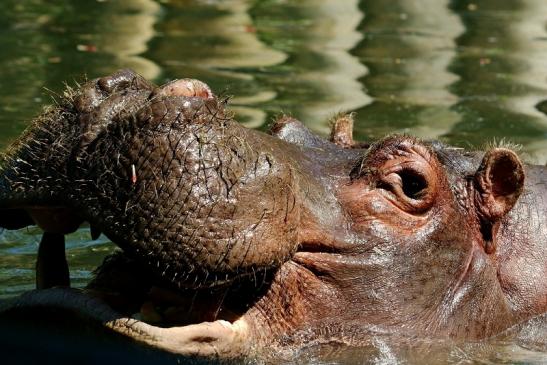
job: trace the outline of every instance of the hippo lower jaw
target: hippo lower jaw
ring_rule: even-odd
[[[235,308],[229,294],[220,294],[221,300],[219,305],[218,296],[213,295],[210,288],[198,289],[184,289],[182,292],[158,287],[153,281],[149,289],[146,284],[138,283],[147,293],[147,299],[136,299],[130,295],[120,294],[115,287],[103,286],[105,279],[101,277],[101,273],[110,278],[121,274],[107,266],[108,259],[97,269],[98,275],[83,289],[61,286],[48,287],[29,291],[19,296],[0,302],[0,323],[27,328],[57,328],[59,322],[64,323],[69,322],[69,329],[77,328],[78,333],[84,328],[94,328],[91,335],[98,337],[121,336],[122,341],[138,344],[179,356],[206,359],[248,359],[271,356],[261,345],[266,341],[263,330],[270,327],[292,325],[286,320],[281,301],[273,303],[271,298],[279,294],[279,289],[284,290],[285,281],[294,282],[301,280],[309,283],[317,256],[316,243],[302,245],[289,260],[280,266],[272,276],[264,279],[263,287],[257,287],[256,281],[248,281],[246,277],[238,278],[244,289],[231,296],[247,304],[239,303],[240,307]],[[152,307],[161,304],[150,300],[166,297],[173,302],[180,299],[192,302],[191,309],[174,320],[162,320],[154,317],[163,315],[154,309],[144,310],[145,306]],[[136,267],[130,269],[124,268],[120,280],[122,286],[130,286],[137,270],[147,272],[145,268]],[[51,278],[60,276],[55,271],[59,269],[50,265],[37,274],[37,287],[42,280],[39,275]],[[128,260],[124,254],[119,253],[109,257],[115,259]],[[278,323],[269,323],[270,317],[277,318]],[[215,289],[218,293],[224,290],[223,286]],[[200,297],[200,290],[205,292],[204,298]],[[56,262],[47,257],[50,263]]]
[[[103,301],[85,290],[59,287],[55,288],[29,291],[19,297],[0,303],[0,315],[4,318],[8,318],[19,313],[24,317],[24,312],[43,312],[46,321],[55,321],[55,315],[71,313],[87,322],[101,325],[105,331],[117,333],[152,347],[165,351],[186,356],[234,358],[244,356],[248,351],[249,328],[246,319],[240,318],[232,323],[225,320],[219,320],[183,326],[167,327],[161,327],[148,324],[138,319],[122,316]]]
[[[105,263],[96,270],[97,275],[84,289],[70,288],[70,278],[65,256],[64,235],[78,230],[84,222],[72,209],[61,206],[14,207],[0,211],[2,226],[13,230],[34,224],[44,231],[37,257],[36,289],[26,292],[20,296],[0,302],[0,323],[7,324],[47,327],[51,324],[56,327],[58,322],[66,322],[68,318],[77,317],[72,326],[98,328],[97,336],[120,335],[127,341],[134,342],[176,355],[203,358],[239,359],[264,355],[256,349],[263,339],[258,333],[271,313],[262,314],[278,308],[262,307],[259,302],[268,302],[270,286],[278,288],[283,286],[282,280],[303,275],[313,268],[315,253],[327,250],[333,250],[336,243],[323,238],[318,241],[303,242],[290,258],[262,279],[256,278],[250,281],[246,273],[235,279],[236,284],[246,285],[242,295],[247,304],[239,303],[243,310],[230,308],[231,303],[224,305],[224,295],[218,305],[218,292],[233,285],[235,280],[225,282],[217,281],[217,287],[192,288],[164,289],[157,287],[166,283],[151,282],[151,288],[139,282],[140,289],[148,292],[158,291],[192,302],[190,309],[174,321],[153,319],[157,313],[142,313],[147,299],[138,300],[120,293],[107,282],[120,273],[110,269]],[[148,268],[139,266],[128,269],[123,267],[122,285],[128,285],[137,271],[148,272]],[[91,238],[95,240],[100,233],[95,226],[91,226]],[[194,307],[194,302],[200,291],[207,292]],[[111,256],[129,260],[124,253]],[[108,279],[100,278],[102,272]],[[280,278],[275,276],[277,272],[281,272]],[[211,294],[211,290],[217,292],[216,296]],[[257,284],[261,280],[264,288]],[[32,320],[26,319],[30,313]]]
[[[285,281],[295,282],[300,278],[309,283],[316,260],[316,253],[328,250],[332,252],[339,243],[325,238],[302,243],[289,259],[262,279],[258,278],[251,280],[245,275],[238,278],[235,283],[219,284],[218,288],[165,289],[155,285],[165,285],[161,282],[137,283],[138,288],[146,293],[146,298],[137,299],[119,291],[119,287],[130,287],[133,281],[139,281],[135,276],[137,272],[148,273],[147,268],[138,265],[128,268],[124,266],[124,260],[134,261],[121,252],[109,257],[122,262],[113,264],[114,270],[107,265],[108,259],[97,269],[95,278],[83,289],[70,287],[70,278],[64,255],[64,235],[79,229],[82,222],[80,218],[68,219],[70,210],[64,207],[34,207],[1,211],[6,217],[10,211],[13,217],[11,229],[27,225],[31,220],[45,232],[38,252],[36,285],[38,289],[29,291],[19,296],[0,302],[0,324],[28,325],[28,328],[57,326],[57,322],[67,322],[67,318],[76,318],[68,325],[80,328],[92,326],[94,336],[120,335],[126,341],[133,342],[176,355],[203,358],[238,359],[269,355],[259,348],[264,341],[261,330],[272,325],[268,322],[270,315],[279,319],[278,326],[290,325],[285,320],[281,302],[271,300],[280,289],[284,290]],[[147,304],[152,307],[159,303],[153,302],[154,292],[159,292],[160,297],[176,296],[175,301],[192,302],[190,308],[181,306],[185,312],[175,320],[154,318],[159,312],[145,313],[143,309]],[[224,291],[240,284],[244,289],[235,292],[236,301],[242,301],[236,309]],[[63,238],[63,247],[53,247],[57,238]],[[119,282],[118,287],[109,285],[113,278]]]

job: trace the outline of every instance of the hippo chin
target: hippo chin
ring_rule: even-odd
[[[523,164],[513,150],[499,146],[484,152],[467,152],[435,142],[425,142],[406,136],[390,136],[369,145],[353,142],[351,114],[335,117],[330,140],[319,138],[297,120],[285,116],[273,123],[268,134],[240,126],[226,109],[226,101],[216,97],[206,84],[188,78],[157,87],[127,69],[113,75],[88,82],[77,90],[67,90],[63,99],[43,113],[8,150],[0,161],[0,228],[16,229],[35,224],[44,230],[37,261],[37,289],[0,304],[3,317],[24,310],[51,308],[79,314],[80,318],[143,343],[177,354],[227,358],[261,356],[273,350],[297,350],[311,343],[338,343],[357,346],[369,343],[374,336],[394,336],[401,339],[481,340],[495,336],[514,326],[545,315],[547,308],[547,168]],[[64,251],[64,235],[77,229],[88,221],[93,238],[103,233],[123,250],[107,258],[86,289],[71,289]]]

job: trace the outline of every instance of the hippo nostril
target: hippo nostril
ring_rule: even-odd
[[[97,84],[101,90],[108,94],[110,94],[122,89],[129,87],[134,81],[138,77],[139,76],[132,71],[127,69],[125,69],[117,72],[112,75],[105,77],[100,78],[97,82]]]
[[[155,87],[154,85],[133,71],[128,69],[122,69],[109,76],[100,78],[96,82],[97,88],[106,96],[108,96],[126,89],[139,90],[137,91],[144,90],[152,91]]]

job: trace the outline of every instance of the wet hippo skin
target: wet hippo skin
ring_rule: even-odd
[[[2,157],[0,168],[0,227],[15,229],[37,224],[44,232],[37,260],[37,289],[1,303],[0,318],[23,318],[20,313],[55,313],[32,318],[73,316],[93,329],[169,353],[204,359],[268,358],[272,354],[287,356],[315,344],[335,343],[347,346],[366,346],[380,337],[398,338],[402,343],[436,341],[485,341],[511,332],[514,327],[543,317],[547,309],[546,167],[525,164],[512,149],[499,145],[486,151],[466,151],[439,143],[396,134],[366,144],[352,140],[352,115],[336,115],[329,140],[316,136],[299,121],[285,115],[272,124],[268,133],[244,128],[234,120],[224,99],[218,98],[204,82],[185,78],[157,87],[128,69],[66,91],[62,100],[42,113]],[[64,236],[84,224],[89,224],[94,239],[102,232],[122,250],[105,259],[86,289],[71,289],[64,254]]]

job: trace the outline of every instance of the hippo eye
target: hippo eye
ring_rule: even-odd
[[[402,186],[402,190],[405,195],[410,198],[416,200],[420,199],[425,193],[425,191],[428,186],[426,179],[422,176],[414,171],[410,170],[403,170],[398,173],[399,177],[400,175]]]
[[[426,147],[415,143],[406,146],[404,144],[398,144],[392,149],[385,147],[375,156],[371,157],[368,178],[369,186],[377,191],[380,195],[399,209],[407,213],[419,215],[426,213],[435,204],[443,171],[435,158]]]

